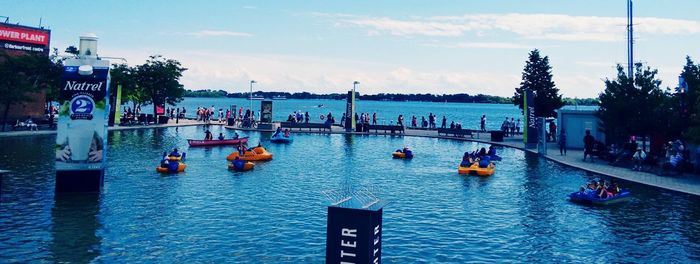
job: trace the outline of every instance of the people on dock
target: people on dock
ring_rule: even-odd
[[[205,137],[204,140],[213,140],[213,136],[211,132],[208,130],[207,130],[203,133],[205,133]]]
[[[480,122],[480,129],[482,132],[486,132],[486,116],[484,115],[482,115]]]
[[[563,127],[560,131],[559,139],[558,144],[560,152],[560,155],[565,156],[567,151],[566,146],[566,133],[564,128]]]
[[[639,146],[633,155],[632,159],[634,163],[632,170],[636,170],[640,171],[642,170],[642,166],[647,157],[647,155],[645,151],[641,148]]]
[[[555,123],[553,121],[549,123],[549,137],[550,137],[552,142],[556,142],[556,131],[557,127]]]
[[[225,138],[223,134],[224,133],[220,133],[218,137],[218,140],[224,140]]]
[[[593,156],[592,158],[594,145],[595,143],[595,139],[591,134],[590,130],[585,130],[585,135],[583,139],[584,143],[584,156],[583,161],[585,162],[587,157],[590,157],[590,161],[593,162]]]

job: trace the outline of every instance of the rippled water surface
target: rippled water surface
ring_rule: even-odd
[[[110,262],[131,263],[148,261],[167,262],[262,262],[273,263],[324,262],[327,200],[321,191],[352,186],[369,186],[381,197],[391,202],[383,210],[383,260],[387,263],[444,262],[681,262],[700,262],[700,198],[624,182],[634,193],[634,199],[628,203],[605,207],[590,207],[569,203],[565,196],[594,175],[567,168],[515,149],[499,149],[504,159],[493,176],[486,178],[458,175],[455,171],[462,152],[482,146],[476,143],[413,137],[322,135],[295,135],[294,144],[274,146],[264,139],[262,143],[275,155],[272,161],[258,164],[253,172],[237,173],[227,171],[225,157],[232,151],[232,147],[186,148],[186,137],[201,137],[203,127],[111,131],[104,191],[100,195],[54,196],[54,173],[51,158],[53,136],[0,138],[0,168],[15,171],[4,177],[0,202],[0,262]],[[187,171],[178,175],[164,176],[154,172],[161,152],[173,146],[179,146],[187,152]],[[412,161],[392,160],[390,152],[405,145],[412,147],[416,156]],[[238,132],[256,143],[270,134]],[[211,127],[212,132],[233,133],[218,127]]]

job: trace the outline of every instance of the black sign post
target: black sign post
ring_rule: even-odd
[[[346,132],[350,132],[354,131],[355,126],[354,113],[354,95],[353,91],[349,91],[348,93],[345,114],[346,112],[345,126],[345,130]]]
[[[271,123],[272,121],[273,101],[269,100],[263,100],[261,103],[261,115],[260,119],[262,123]]]
[[[367,188],[358,190],[347,190],[343,192],[325,191],[324,193],[333,203],[328,208],[326,251],[325,263],[381,263],[382,221],[383,207],[386,203],[375,196]]]
[[[524,106],[523,108],[525,125],[524,127],[523,140],[526,148],[536,148],[538,141],[538,133],[535,109],[534,99],[534,95],[531,90],[527,90],[524,97]]]
[[[326,252],[326,263],[381,263],[381,254],[382,208],[374,210],[328,206],[328,213],[327,235]]]

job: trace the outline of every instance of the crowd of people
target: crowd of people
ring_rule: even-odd
[[[502,122],[501,127],[501,131],[503,131],[505,136],[515,136],[515,135],[520,133],[520,119],[515,120],[515,119],[511,117],[510,120],[506,117],[504,121]],[[485,116],[486,115],[482,116],[482,121],[483,119],[485,123]],[[482,125],[482,130],[485,130],[483,123]]]

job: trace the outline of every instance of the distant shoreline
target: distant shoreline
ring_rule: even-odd
[[[362,95],[358,96],[358,100],[365,101],[407,102],[422,102],[445,103],[460,103],[491,104],[513,104],[510,98],[496,96],[480,95],[471,96],[464,94],[449,95],[413,94],[380,94],[376,95]],[[346,100],[347,94],[323,94],[297,93],[293,94],[278,92],[254,92],[253,94],[257,96],[261,96],[268,100],[274,100],[275,97],[283,97],[287,100]],[[184,97],[187,98],[229,98],[248,99],[248,93],[243,93],[223,94],[224,91],[188,91]],[[565,105],[597,105],[597,99],[588,98],[584,99],[572,98],[564,98]],[[452,98],[452,100],[442,98]],[[420,100],[422,99],[431,99],[429,100]]]

